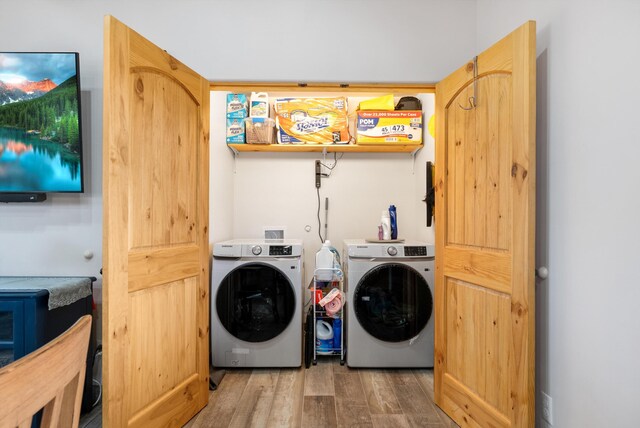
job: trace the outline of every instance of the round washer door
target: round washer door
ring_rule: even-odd
[[[371,335],[380,340],[388,342],[399,342],[408,340],[416,336],[424,329],[432,315],[433,298],[427,283],[423,276],[412,267],[401,264],[391,263],[377,266],[366,273],[361,279],[355,289],[353,305],[356,317],[360,325]]]
[[[296,309],[296,298],[293,286],[287,277],[278,269],[273,266],[262,263],[247,263],[233,270],[221,281],[216,296],[216,308],[218,317],[224,328],[236,338],[249,342],[263,342],[275,338],[285,330],[291,321]]]

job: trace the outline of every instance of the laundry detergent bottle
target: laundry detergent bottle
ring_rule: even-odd
[[[316,325],[316,348],[318,352],[326,353],[330,352],[333,345],[333,340],[334,334],[332,325],[326,321],[322,320],[317,320]]]
[[[331,248],[331,244],[329,240],[326,240],[323,244],[321,248],[316,254],[316,280],[321,281],[332,281],[334,272],[333,271],[335,264],[335,255]]]
[[[391,239],[395,239],[394,240],[398,238],[397,216],[396,208],[395,205],[390,205],[389,210],[391,235]]]

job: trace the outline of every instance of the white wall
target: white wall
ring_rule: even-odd
[[[226,105],[226,98],[218,92],[211,92],[210,117],[210,197],[209,225],[210,233],[209,239],[211,243],[233,239],[234,211],[234,179],[235,175],[234,166],[234,157],[231,151],[227,146],[225,141],[226,135],[226,121],[225,117]]]
[[[537,126],[538,184],[537,265],[549,265],[549,278],[537,284],[537,388],[546,392],[554,399],[554,427],[638,427],[635,409],[640,392],[640,320],[637,309],[640,296],[637,241],[640,237],[638,186],[640,182],[637,95],[640,91],[640,80],[637,75],[640,64],[640,3],[629,1],[589,1],[524,2],[478,0],[477,15],[478,51],[482,50],[528,19],[537,20],[538,90]],[[546,427],[538,411],[538,425]]]

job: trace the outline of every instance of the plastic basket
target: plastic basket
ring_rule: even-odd
[[[249,117],[244,119],[246,128],[246,144],[273,144],[275,127],[275,121],[270,118],[253,118]]]

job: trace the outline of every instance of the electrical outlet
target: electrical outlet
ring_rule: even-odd
[[[546,421],[551,425],[553,425],[553,407],[552,398],[544,392],[541,392],[541,396],[542,418]]]

